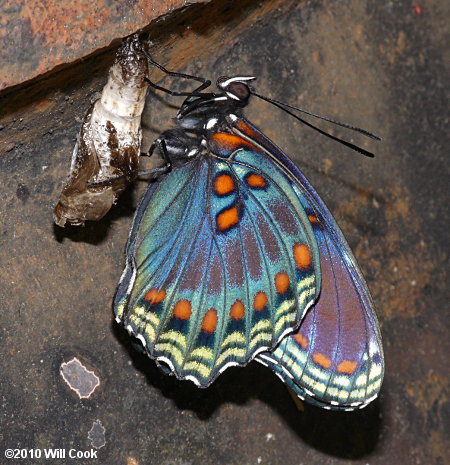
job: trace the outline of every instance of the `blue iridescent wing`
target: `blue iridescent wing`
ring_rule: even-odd
[[[127,247],[127,263],[115,297],[116,319],[141,341],[150,357],[166,363],[178,378],[191,380],[203,387],[208,385],[228,366],[245,364],[259,353],[272,348],[299,324],[308,307],[312,305],[320,288],[320,268],[317,244],[309,220],[288,176],[259,149],[240,137],[225,133],[215,134],[212,146],[217,153],[210,152],[176,168],[149,188],[137,211]]]
[[[261,146],[293,175],[292,181],[296,192],[311,222],[319,249],[322,283],[320,295],[313,307],[309,310],[297,331],[283,339],[274,351],[260,354],[256,360],[271,368],[300,398],[323,408],[350,410],[363,407],[376,397],[380,388],[384,371],[383,353],[379,329],[369,292],[352,254],[343,236],[328,210],[304,176],[280,150],[255,128],[245,121],[240,120],[235,123],[238,132]]]
[[[369,295],[349,265],[354,266],[353,258],[346,256],[341,247],[327,232],[314,211],[309,210],[310,217],[314,219],[313,227],[318,241],[321,262],[322,284],[321,293],[317,302],[308,312],[295,334],[284,338],[274,352],[260,354],[258,361],[272,368],[277,375],[301,398],[316,405],[326,408],[349,410],[363,407],[376,397],[380,388],[383,375],[383,356],[378,328]]]

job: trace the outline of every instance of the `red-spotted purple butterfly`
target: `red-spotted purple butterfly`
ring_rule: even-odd
[[[252,358],[271,368],[299,397],[324,408],[349,410],[367,405],[379,392],[384,369],[381,339],[369,292],[348,246],[333,218],[308,181],[282,151],[243,117],[243,110],[252,94],[282,108],[297,118],[290,110],[304,111],[257,94],[249,84],[253,77],[219,78],[217,93],[203,92],[212,83],[203,79],[169,72],[151,60],[153,64],[169,74],[196,79],[203,83],[192,93],[175,93],[151,83],[153,87],[175,95],[188,95],[177,114],[178,128],[163,132],[153,146],[166,159],[168,172],[152,183],[138,207],[126,250],[126,266],[116,293],[114,307],[116,320],[141,341],[147,354],[179,379],[188,379],[201,387],[207,387],[229,366],[247,364]],[[363,130],[329,120],[375,138]],[[349,143],[343,143],[367,155],[372,154]]]

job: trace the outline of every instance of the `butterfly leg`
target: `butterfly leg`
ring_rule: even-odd
[[[170,172],[172,168],[172,162],[169,155],[167,148],[166,142],[164,138],[160,137],[155,141],[152,144],[148,152],[146,153],[141,153],[141,156],[151,157],[155,151],[157,147],[165,163],[164,166],[152,169],[139,171],[138,176],[146,176],[154,174],[164,174]]]
[[[138,176],[146,176],[154,174],[163,174],[169,172],[171,169],[172,165],[167,149],[166,144],[164,139],[160,138],[153,143],[148,152],[141,152],[140,156],[151,157],[155,150],[157,146],[165,162],[164,166],[152,169],[146,170],[141,170],[138,172]],[[130,178],[129,175],[124,174],[117,176],[111,178],[96,182],[89,182],[86,184],[90,187],[95,187],[109,185],[121,180],[125,180]]]
[[[149,79],[145,78],[146,82],[153,88],[167,93],[172,96],[183,96],[190,97],[195,96],[208,97],[214,95],[210,93],[201,93],[201,91],[210,86],[212,82],[208,80],[203,83],[192,91],[185,92],[181,92],[173,91],[164,87],[158,85],[154,83]],[[180,73],[181,78],[185,76]],[[177,72],[172,74],[178,74]]]
[[[153,88],[164,92],[172,96],[183,96],[187,97],[181,106],[182,109],[196,97],[201,97],[203,102],[204,99],[213,99],[217,96],[213,93],[202,93],[202,91],[211,85],[211,81],[201,77],[187,74],[170,71],[154,60],[149,53],[144,51],[149,63],[157,67],[167,75],[173,77],[177,77],[190,80],[194,80],[202,83],[196,88],[193,91],[183,92],[174,91],[156,84],[146,77],[144,78],[149,85]]]
[[[197,94],[211,85],[211,81],[204,78],[183,73],[180,73],[167,70],[166,68],[154,60],[148,52],[144,50],[144,54],[145,54],[150,64],[154,65],[162,71],[167,75],[173,77],[179,77],[185,79],[198,81],[202,84],[193,91],[189,92],[178,92],[172,91],[166,88],[159,86],[151,81],[150,79],[146,78],[144,79],[154,88],[166,92],[173,96],[190,96],[193,94]]]

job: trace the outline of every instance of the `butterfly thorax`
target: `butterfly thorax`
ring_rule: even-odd
[[[226,134],[232,131],[231,124],[243,117],[242,110],[248,103],[250,95],[250,90],[246,80],[254,78],[242,77],[236,77],[230,78],[222,77],[217,80],[217,85],[221,92],[210,94],[194,94],[186,99],[181,106],[174,123],[180,128],[164,132],[160,137],[166,141],[168,154],[175,165],[201,155],[214,154],[224,157],[230,154],[218,149],[216,141],[212,141],[216,134]]]

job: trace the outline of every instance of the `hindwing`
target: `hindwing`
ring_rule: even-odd
[[[210,145],[212,151],[176,168],[149,188],[137,211],[127,247],[127,263],[115,299],[116,319],[141,341],[151,357],[166,363],[178,378],[191,380],[203,387],[208,385],[228,366],[245,364],[260,352],[273,349],[280,340],[298,326],[308,307],[312,305],[320,288],[320,269],[317,243],[301,202],[287,175],[261,150],[239,137],[231,142],[220,132]]]

